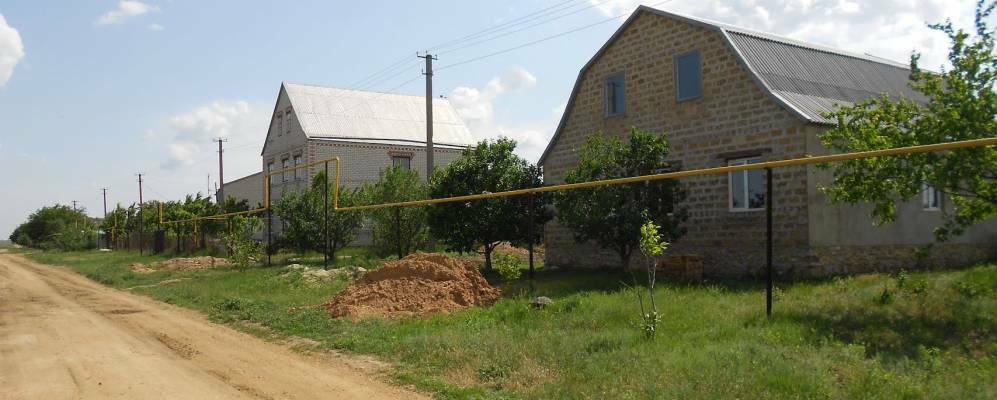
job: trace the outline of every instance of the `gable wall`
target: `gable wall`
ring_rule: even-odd
[[[649,131],[666,133],[672,145],[674,158],[684,170],[727,165],[721,154],[755,149],[766,159],[779,159],[803,156],[806,149],[804,133],[808,125],[782,108],[762,90],[740,63],[719,32],[713,29],[645,12],[635,18],[631,24],[581,76],[575,99],[568,107],[562,131],[553,144],[544,164],[546,182],[561,183],[565,172],[577,164],[578,155],[587,135],[595,132],[626,137],[631,126]],[[703,256],[709,275],[741,275],[759,272],[764,263],[765,211],[729,212],[727,177],[715,175],[682,180],[690,195],[685,205],[689,209],[688,234],[671,248],[672,254],[685,253]],[[799,167],[779,170],[775,176],[775,221],[777,265],[793,266],[806,264],[807,224],[807,205],[806,169]],[[553,265],[582,266],[619,265],[618,257],[608,252],[593,253],[594,246],[575,244],[570,232],[554,222],[549,225],[546,234],[548,263]],[[692,50],[701,51],[703,96],[694,100],[677,103],[674,82],[674,57]],[[605,77],[618,72],[626,74],[626,116],[604,117],[603,84]]]

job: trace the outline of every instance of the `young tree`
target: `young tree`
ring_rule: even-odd
[[[638,247],[641,238],[640,229],[643,224],[649,221],[660,227],[660,233],[665,241],[675,243],[686,231],[681,225],[687,218],[686,210],[676,207],[687,195],[676,180],[661,180],[657,181],[558,192],[555,198],[559,221],[573,231],[575,239],[580,243],[592,241],[619,254],[622,267],[629,270],[631,256]],[[665,135],[644,132],[634,128],[626,142],[614,137],[607,139],[600,134],[590,135],[581,153],[579,165],[565,174],[567,184],[658,173],[674,167],[665,160],[671,152]]]
[[[544,207],[549,196],[535,194],[533,211],[529,209],[526,196],[489,199],[458,203],[448,203],[431,206],[429,210],[430,231],[452,249],[460,251],[480,251],[485,255],[485,270],[492,270],[492,251],[500,242],[526,243],[530,237],[527,220],[531,211],[534,215],[534,240],[541,236],[538,227],[550,218]],[[485,140],[463,151],[462,155],[433,175],[430,191],[432,198],[441,198],[538,187],[543,184],[540,169],[513,154],[517,142],[506,137],[493,141]]]
[[[851,106],[845,106],[827,116],[836,120],[837,126],[826,131],[820,138],[829,149],[844,152],[863,151],[993,137],[997,129],[997,94],[993,91],[997,69],[993,34],[986,23],[997,2],[979,0],[976,9],[976,36],[954,28],[950,22],[930,26],[948,35],[950,41],[949,58],[951,69],[938,73],[922,70],[919,65],[919,53],[911,56],[911,87],[928,98],[925,104],[902,98],[877,97]],[[945,211],[943,224],[935,229],[935,237],[941,242],[960,234],[968,227],[997,215],[997,148],[992,146],[953,151],[885,157],[842,162],[833,166],[834,182],[823,189],[832,203],[845,202],[851,203],[870,202],[874,204],[873,217],[879,225],[896,219],[897,201],[907,201],[922,193],[927,184],[945,194],[953,203],[954,213]]]
[[[34,247],[45,249],[72,250],[78,250],[92,247],[94,243],[91,239],[96,238],[96,227],[92,220],[86,215],[84,210],[76,210],[66,205],[56,205],[51,207],[44,207],[31,214],[26,221],[17,228],[11,238],[17,240],[18,244],[28,244]]]
[[[325,201],[326,175],[322,171],[314,177],[310,188],[300,192],[287,192],[274,206],[274,212],[286,225],[281,238],[282,245],[301,250],[313,250],[325,253]],[[329,186],[328,206],[329,246],[329,257],[334,260],[337,251],[354,241],[362,222],[362,215],[352,212],[337,212],[332,210],[334,188]],[[340,189],[340,206],[347,206],[356,203],[357,191]]]
[[[376,209],[368,212],[373,231],[374,246],[382,255],[393,254],[400,249],[403,254],[407,254],[426,245],[428,236],[426,207],[404,207],[397,210],[401,226],[396,228],[396,209]],[[367,204],[375,204],[426,199],[428,194],[428,187],[421,181],[417,172],[409,169],[398,167],[390,167],[381,171],[378,182],[372,185],[365,183],[361,189],[361,196]]]

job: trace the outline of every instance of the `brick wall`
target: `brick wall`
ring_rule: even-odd
[[[684,170],[726,165],[725,153],[753,151],[764,159],[779,159],[803,156],[806,150],[805,123],[782,108],[762,90],[740,63],[717,31],[650,13],[642,13],[632,23],[580,77],[575,98],[566,111],[564,125],[545,161],[545,178],[552,183],[561,183],[566,171],[577,164],[578,155],[587,135],[597,132],[625,137],[632,126],[649,131],[666,133],[671,141],[674,158]],[[688,234],[672,247],[672,253],[695,254],[704,257],[706,275],[741,275],[759,273],[764,265],[765,211],[730,212],[727,176],[706,176],[681,180],[690,193],[684,206],[689,209]],[[779,169],[774,175],[776,263],[784,268],[805,265],[811,261],[808,249],[806,168]],[[619,265],[618,257],[605,251],[593,253],[593,246],[574,244],[571,233],[555,222],[546,228],[547,259],[550,264],[581,266]],[[694,50],[701,52],[703,92],[701,98],[676,102],[674,75],[674,57]],[[621,72],[625,73],[626,115],[604,117],[603,83],[606,76]]]

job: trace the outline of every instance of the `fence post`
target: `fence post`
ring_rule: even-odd
[[[329,264],[330,252],[329,245],[330,241],[329,240],[329,177],[328,160],[324,164],[325,171],[324,184],[324,269],[328,270]]]
[[[263,175],[265,179],[264,183],[266,188],[266,196],[267,222],[267,246],[266,250],[267,256],[267,267],[271,266],[272,262],[271,258],[272,254],[272,212],[270,194],[271,194],[270,183],[271,176],[267,174]]]
[[[766,266],[767,270],[766,275],[766,313],[767,317],[771,317],[772,310],[773,294],[773,233],[772,229],[773,197],[773,180],[771,168],[766,168],[766,233]]]
[[[403,258],[402,242],[401,235],[401,228],[400,224],[401,220],[400,215],[400,207],[395,207],[395,221],[396,235],[397,245],[398,259]]]
[[[533,280],[535,271],[534,264],[534,243],[535,239],[534,212],[534,193],[530,192],[528,195],[528,207],[527,211],[528,215],[528,241],[529,263],[529,269],[528,278]]]

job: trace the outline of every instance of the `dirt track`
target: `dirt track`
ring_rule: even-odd
[[[198,313],[102,286],[63,268],[39,265],[16,255],[0,254],[0,399],[103,399],[107,398],[154,399],[410,399],[424,396],[386,384],[351,366],[342,357],[301,355],[286,348],[208,321]]]

